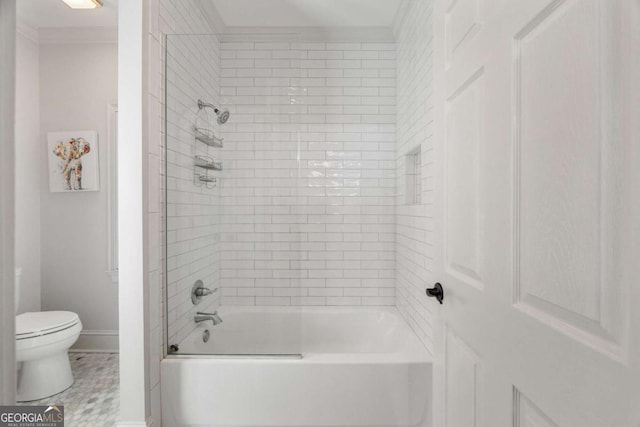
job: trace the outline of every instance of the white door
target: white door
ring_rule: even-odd
[[[640,0],[436,0],[434,15],[436,141],[439,197],[436,216],[438,281],[444,286],[444,304],[438,308],[435,427],[588,427],[640,427],[640,145]]]

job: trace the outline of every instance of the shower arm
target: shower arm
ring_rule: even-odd
[[[216,114],[219,113],[220,110],[215,106],[213,104],[207,103],[199,99],[198,102],[198,106],[199,110],[203,109],[204,108],[212,108]]]

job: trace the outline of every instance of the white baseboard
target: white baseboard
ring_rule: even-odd
[[[104,331],[98,330],[83,330],[78,340],[70,349],[71,352],[102,352],[117,353],[119,348],[119,338],[117,330],[108,330]]]

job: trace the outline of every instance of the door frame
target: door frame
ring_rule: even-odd
[[[107,245],[107,273],[114,284],[118,285],[118,249],[117,218],[118,214],[117,191],[117,152],[117,123],[118,103],[111,103],[107,105],[107,137],[109,150],[107,162],[107,174],[108,178],[107,189],[107,199],[108,213],[107,232],[108,236]]]
[[[444,184],[444,159],[446,88],[445,84],[446,54],[446,30],[444,20],[436,18],[444,15],[447,7],[445,0],[435,0],[432,13],[433,37],[433,112],[434,188],[441,188]],[[433,328],[433,344],[434,348],[433,373],[433,426],[446,426],[446,375],[445,352],[446,340],[444,320],[441,314],[443,307],[439,307],[434,311]],[[443,237],[442,232],[444,224],[438,222],[444,218],[444,201],[441,196],[442,192],[436,191],[434,197],[434,210],[438,212],[434,216],[434,242],[435,246],[434,261],[434,277],[436,281],[442,276],[442,247]]]
[[[0,74],[0,166],[3,172],[0,176],[0,339],[3,344],[0,348],[0,405],[15,405],[16,390],[15,341],[15,300],[14,241],[15,237],[14,222],[14,191],[15,97],[16,26],[16,0],[0,0],[0,69],[4,70]]]

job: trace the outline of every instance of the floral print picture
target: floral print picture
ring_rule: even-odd
[[[48,150],[50,181],[50,192],[66,192],[99,191],[98,135],[96,131],[70,131],[66,132],[48,132]]]

